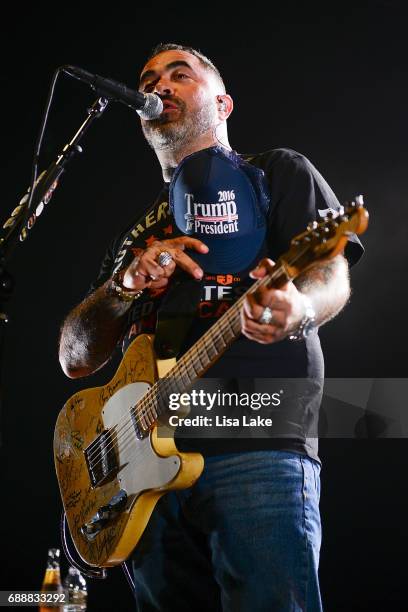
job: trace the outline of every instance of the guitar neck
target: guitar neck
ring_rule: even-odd
[[[292,239],[290,248],[276,263],[265,277],[255,282],[197,342],[191,347],[168,373],[166,377],[161,379],[147,392],[138,405],[137,411],[133,411],[132,417],[135,421],[141,435],[147,435],[150,428],[160,416],[168,410],[168,401],[170,393],[181,393],[187,390],[210,368],[241,333],[241,308],[247,296],[261,287],[278,288],[315,265],[320,261],[329,259],[344,251],[349,235],[355,233],[359,234],[365,231],[368,221],[368,214],[362,205],[362,196],[358,196],[355,202],[351,202],[335,220],[332,212],[321,223],[311,222],[306,231]]]
[[[170,376],[180,379],[181,385],[185,383],[189,386],[199,378],[217,361],[231,344],[241,333],[241,309],[247,296],[262,286],[277,287],[281,286],[290,280],[286,267],[281,260],[274,268],[271,274],[255,282],[197,342],[186,352],[169,373]]]
[[[248,295],[262,286],[278,288],[291,279],[289,268],[283,260],[279,260],[270,274],[254,283],[226,312],[179,360],[174,367],[170,370],[165,378],[159,380],[154,387],[146,394],[141,402],[146,404],[145,409],[155,420],[168,411],[168,398],[171,393],[182,393],[189,389],[223,354],[232,343],[241,333],[241,309],[244,301]]]

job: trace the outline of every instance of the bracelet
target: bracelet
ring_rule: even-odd
[[[137,289],[129,289],[123,285],[123,279],[125,270],[120,270],[114,274],[106,290],[107,295],[117,297],[120,301],[125,302],[132,302],[140,297],[143,293],[143,289],[135,290]]]
[[[289,339],[293,341],[300,341],[306,339],[312,330],[316,327],[315,322],[316,318],[316,314],[311,301],[309,297],[304,294],[301,294],[304,302],[305,308],[305,312],[304,316],[301,321],[299,326],[296,331],[289,335]]]

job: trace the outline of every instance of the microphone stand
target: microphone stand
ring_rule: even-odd
[[[25,194],[17,207],[12,212],[9,218],[4,224],[2,229],[6,231],[4,236],[0,237],[0,383],[2,370],[4,341],[8,316],[5,310],[5,302],[9,300],[12,294],[15,283],[13,278],[6,268],[6,263],[18,242],[23,242],[27,237],[30,230],[50,200],[69,161],[78,153],[82,153],[82,148],[79,143],[93,122],[103,114],[112,98],[99,97],[88,110],[88,115],[70,142],[63,149],[56,159],[39,177],[35,184],[33,196],[30,203],[30,190]],[[62,544],[66,557],[70,563],[88,577],[99,579],[105,579],[108,571],[104,568],[95,568],[76,561],[71,554],[69,544],[66,537],[66,519],[64,511],[61,520],[61,530]],[[135,595],[134,584],[126,562],[122,562],[122,568],[133,594]],[[1,414],[1,386],[0,388],[0,416]],[[0,448],[2,442],[0,432]]]
[[[88,110],[88,115],[72,139],[63,149],[56,159],[39,177],[35,184],[30,208],[27,207],[30,200],[28,191],[3,225],[4,235],[0,237],[0,382],[2,369],[4,343],[6,327],[9,319],[6,310],[5,303],[11,298],[15,284],[14,278],[8,271],[6,266],[14,249],[19,242],[23,242],[38,218],[51,198],[68,163],[76,154],[82,152],[82,148],[79,143],[95,119],[99,118],[106,109],[110,100],[104,97],[99,97]],[[0,414],[1,412],[1,392],[0,394]]]

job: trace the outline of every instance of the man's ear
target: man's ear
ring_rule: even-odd
[[[228,118],[231,113],[233,109],[233,101],[231,97],[227,94],[217,95],[217,105],[220,116],[220,119],[224,120]]]

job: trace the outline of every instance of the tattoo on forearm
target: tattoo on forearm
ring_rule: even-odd
[[[298,277],[295,282],[296,285],[299,290],[305,291],[318,285],[327,285],[333,278],[336,272],[343,266],[343,262],[339,262],[336,258],[318,265],[317,265]]]
[[[129,308],[129,303],[120,302],[116,297],[107,296],[104,284],[69,313],[62,327],[60,339],[60,359],[65,371],[81,370],[85,373],[94,371],[103,365],[110,357],[123,332],[126,319],[126,314]]]
[[[347,302],[350,296],[350,290],[348,266],[347,262],[343,256],[340,255],[332,259],[317,265],[298,277],[295,282],[296,286],[301,292],[306,294],[311,298],[317,314],[317,321],[319,325],[333,318],[344,306]]]

